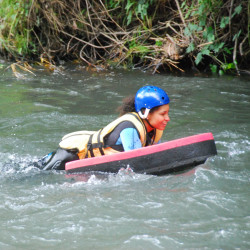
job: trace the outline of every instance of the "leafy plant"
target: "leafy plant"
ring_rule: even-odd
[[[30,43],[31,41],[30,30],[27,22],[29,14],[29,9],[31,4],[30,1],[25,1],[19,0],[15,1],[7,0],[1,0],[0,17],[0,48],[4,49],[14,56],[24,56],[30,52]]]
[[[211,64],[210,67],[211,71],[214,72],[225,73],[223,72],[233,70],[236,68],[237,62],[232,60],[231,62],[227,62],[227,59],[232,53],[233,48],[228,45],[225,45],[225,42],[221,41],[220,37],[222,33],[226,33],[225,29],[227,29],[230,22],[235,16],[240,14],[242,10],[241,4],[235,7],[233,13],[228,16],[222,16],[220,20],[219,27],[217,24],[216,15],[220,8],[223,4],[223,0],[198,0],[198,7],[194,5],[194,1],[189,8],[185,0],[181,6],[182,10],[186,13],[184,18],[189,21],[184,30],[184,34],[192,40],[186,50],[187,53],[196,52],[195,64],[198,65],[203,61],[205,55],[206,56],[211,57],[215,62],[216,64]],[[233,36],[232,43],[240,36],[241,30]],[[224,58],[224,61],[219,60],[218,57]],[[219,67],[216,66],[218,63]],[[190,20],[195,20],[196,22]]]
[[[126,25],[130,25],[134,19],[141,18],[141,20],[145,21],[149,16],[148,10],[150,9],[157,0],[111,0],[105,2],[108,7],[115,8],[122,5],[125,11],[126,15],[124,16],[126,20]]]

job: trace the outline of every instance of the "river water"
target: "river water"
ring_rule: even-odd
[[[113,70],[96,72],[87,70],[78,66],[65,66],[50,72],[38,67],[34,70],[35,76],[27,72],[21,72],[23,77],[17,79],[5,62],[2,62],[0,85],[0,198],[0,249],[182,249],[250,249],[250,200],[249,195],[250,181],[250,78],[222,77],[153,75],[138,71]],[[76,177],[69,176],[64,172],[40,171],[29,164],[55,149],[63,135],[78,130],[97,130],[117,117],[116,107],[121,104],[121,100],[145,84],[158,85],[167,91],[171,100],[170,121],[164,133],[163,141],[206,132],[213,132],[219,154],[205,163],[186,173],[162,176],[143,175],[124,170],[115,175],[111,174],[88,174]]]

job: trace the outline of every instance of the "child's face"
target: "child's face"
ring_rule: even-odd
[[[147,120],[149,121],[150,125],[157,129],[162,130],[164,130],[167,124],[170,120],[169,115],[169,104],[165,104],[167,105],[160,106],[157,110],[152,113],[149,113]]]

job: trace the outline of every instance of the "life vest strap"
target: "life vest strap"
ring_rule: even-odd
[[[105,155],[104,151],[103,150],[104,144],[101,142],[100,137],[101,133],[103,129],[103,127],[98,134],[97,139],[98,143],[96,144],[98,144],[97,148],[99,148],[99,150],[101,154],[101,155]]]
[[[137,120],[141,122],[143,125],[146,138],[146,144],[145,146],[153,145],[155,141],[156,137],[156,129],[155,129],[150,133],[148,133],[145,125],[141,119],[140,121],[140,118],[136,115],[133,113],[130,114],[137,118]]]
[[[101,129],[98,134],[97,137],[97,143],[92,143],[93,137],[93,133],[90,137],[88,141],[87,148],[87,150],[85,158],[88,158],[88,152],[90,152],[91,157],[95,157],[95,155],[93,151],[93,149],[98,148],[101,154],[101,155],[105,155],[103,148],[104,145],[103,144],[100,140],[100,135],[102,131],[102,129]]]
[[[89,138],[88,142],[87,147],[85,158],[88,158],[88,152],[90,152],[91,157],[94,157],[93,149],[92,145],[91,141],[92,143],[93,133]]]

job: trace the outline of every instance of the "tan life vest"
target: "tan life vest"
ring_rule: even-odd
[[[69,134],[63,137],[61,142],[59,144],[60,147],[66,149],[77,149],[79,153],[78,152],[79,159],[98,156],[111,154],[119,152],[110,146],[105,147],[105,137],[112,133],[113,130],[121,123],[125,121],[129,121],[133,123],[139,134],[142,147],[145,147],[147,144],[150,145],[158,143],[162,136],[163,131],[156,129],[153,137],[150,142],[147,139],[147,133],[146,128],[143,122],[137,113],[133,112],[134,113],[128,113],[118,118],[103,128],[98,131],[80,131]]]

